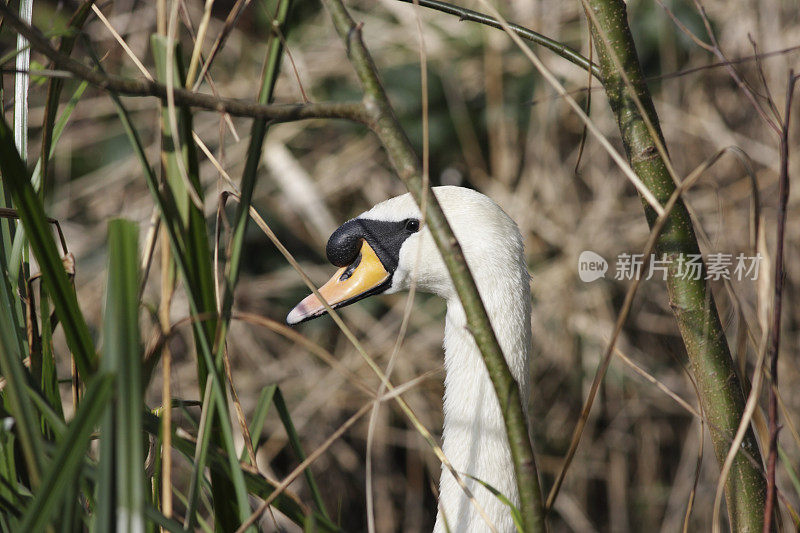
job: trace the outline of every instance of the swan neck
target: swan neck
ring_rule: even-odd
[[[498,400],[480,352],[468,329],[465,313],[459,301],[453,297],[448,302],[445,332],[445,377],[443,443],[443,451],[499,532],[515,530],[508,507],[481,485],[463,474],[475,477],[491,485],[517,504],[519,500],[513,465]],[[529,385],[528,381],[530,334],[530,293],[527,280],[510,289],[506,287],[497,287],[481,292],[490,319],[510,370],[520,388],[524,407],[527,403]],[[445,512],[450,531],[481,531],[487,528],[485,522],[448,470],[443,468],[440,486],[440,510],[435,531],[445,531],[441,513]]]

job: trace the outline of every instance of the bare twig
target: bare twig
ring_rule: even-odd
[[[92,5],[92,9],[97,16],[119,44],[134,63],[139,70],[147,79],[153,81],[153,77],[141,62],[122,37],[112,25],[102,12],[96,5]]]
[[[724,63],[730,75],[734,80],[759,114],[767,124],[776,134],[780,135],[780,129],[777,123],[770,117],[766,113],[761,105],[756,98],[754,92],[747,81],[743,79],[733,65],[727,58],[718,43],[710,21],[702,4],[699,0],[694,0],[695,5],[703,21],[712,46],[710,50],[720,61]]]
[[[211,50],[201,69],[194,86],[193,89],[197,90],[210,66],[217,54],[224,44],[226,40],[236,23],[243,10],[250,4],[251,0],[237,0],[236,4],[232,7],[226,19],[222,30],[213,43]]]
[[[575,50],[564,44],[532,30],[516,24],[508,23],[508,27],[516,34],[525,39],[545,47],[565,59],[587,71],[602,82],[601,74],[598,66]],[[489,15],[436,0],[398,0],[402,2],[415,3],[421,6],[452,15],[458,16],[460,20],[475,22],[498,29],[503,29],[503,24],[497,19]]]
[[[708,70],[756,61],[777,57],[792,53],[800,50],[800,45],[797,45],[767,52],[730,59],[723,61],[718,61],[699,66],[682,69],[672,72],[653,76],[649,76],[644,80],[648,82],[673,79]],[[585,92],[592,92],[603,89],[601,87],[586,87],[568,90],[568,94],[573,95],[579,94]],[[530,101],[530,105],[536,105],[546,101],[549,101],[561,98],[561,95],[553,95],[535,99]]]
[[[253,514],[237,528],[236,533],[242,533],[249,527],[268,509],[270,504],[298,477],[356,422],[373,407],[373,401],[368,401],[335,431],[315,450],[275,487],[274,491],[270,494]],[[426,376],[421,376],[395,388],[391,393],[376,401],[393,399],[420,383]]]
[[[482,2],[492,11],[504,27],[510,37],[550,84],[565,100],[584,123],[588,129],[596,138],[632,184],[656,214],[661,215],[664,211],[663,207],[656,197],[625,159],[614,147],[593,121],[591,121],[579,104],[569,95],[564,87],[534,52],[524,45],[518,36],[512,32],[506,21],[494,7],[485,0]]]
[[[305,284],[322,303],[328,313],[370,368],[381,380],[390,393],[383,398],[393,398],[411,423],[415,430],[420,434],[439,460],[449,471],[485,521],[489,529],[493,529],[491,522],[483,509],[475,500],[470,490],[464,483],[462,477],[455,469],[431,433],[420,420],[405,400],[397,394],[398,388],[393,385],[374,360],[369,355],[350,329],[343,321],[338,312],[332,308],[320,294],[318,289],[297,262],[289,250],[284,246],[254,207],[250,206],[249,211],[250,215],[265,234],[301,277]],[[239,200],[238,195],[231,193],[226,193]]]
[[[699,387],[703,410],[707,417],[717,460],[722,464],[729,449],[731,438],[742,419],[745,402],[715,302],[706,280],[681,277],[673,260],[667,274],[667,287],[673,312],[678,324]],[[616,117],[628,159],[661,201],[676,190],[665,159],[660,156],[656,140],[639,108],[633,100],[626,78],[636,87],[636,96],[643,103],[651,126],[656,128],[655,137],[662,138],[657,115],[643,77],[630,27],[625,3],[621,0],[587,0],[594,14],[593,33],[608,99]],[[763,518],[763,500],[766,488],[759,452],[753,432],[748,428],[734,458],[731,478],[725,487],[731,525],[734,530],[751,530],[762,525]],[[655,251],[670,258],[700,252],[689,211],[679,199],[659,240]],[[656,217],[646,209],[647,222],[653,227]],[[624,69],[617,68],[617,59]]]
[[[244,117],[259,118],[280,122],[320,118],[345,119],[365,124],[369,124],[369,118],[361,102],[290,104],[260,104],[247,100],[228,98],[218,98],[207,94],[197,93],[176,87],[172,92],[176,104]],[[32,47],[47,57],[59,68],[65,70],[99,88],[112,91],[124,96],[152,97],[167,100],[169,92],[166,86],[149,80],[136,80],[113,75],[106,75],[56,51],[38,30],[26,24],[4,3],[0,1],[0,11],[4,16],[8,25],[28,39]]]
[[[763,532],[770,533],[776,491],[775,474],[775,466],[777,454],[779,426],[777,420],[778,357],[779,353],[783,286],[784,282],[784,256],[785,230],[790,186],[788,169],[789,151],[789,134],[791,107],[795,85],[798,79],[791,70],[786,96],[784,116],[781,129],[780,154],[779,202],[777,228],[773,302],[771,332],[771,344],[769,350],[771,383],[769,398],[769,420],[770,438],[767,465],[767,494]]]
[[[480,351],[499,401],[511,452],[520,499],[523,528],[527,531],[544,531],[545,527],[540,484],[526,417],[519,388],[510,371],[460,246],[434,195],[430,194],[426,209],[423,215],[450,275],[467,317],[468,328]],[[419,161],[409,140],[398,120],[380,81],[374,62],[362,39],[361,30],[347,11],[341,0],[325,0],[324,4],[330,13],[337,31],[346,46],[348,57],[361,83],[372,119],[372,128],[386,148],[391,163],[417,203],[422,204],[426,193]],[[450,468],[457,482],[461,478]]]
[[[588,395],[573,433],[570,445],[564,460],[564,464],[559,472],[548,496],[545,509],[550,509],[554,503],[575,453],[579,444],[595,398],[609,365],[617,340],[630,311],[633,299],[641,281],[641,277],[636,277],[627,291],[611,336],[597,369]],[[704,174],[707,169],[717,161],[728,150],[722,150],[700,165],[677,187],[665,205],[664,212],[653,223],[647,242],[643,248],[643,257],[648,257],[655,248],[658,240],[665,225],[672,215],[672,211],[679,203],[684,192],[690,189]]]

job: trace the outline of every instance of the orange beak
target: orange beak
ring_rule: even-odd
[[[375,291],[390,279],[391,275],[385,268],[370,245],[363,239],[360,252],[355,261],[350,265],[340,268],[329,281],[319,288],[319,293],[331,308],[339,308],[380,291]],[[322,315],[327,312],[326,308],[314,293],[305,298],[288,314],[286,321],[290,326]]]

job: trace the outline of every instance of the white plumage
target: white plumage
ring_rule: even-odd
[[[479,351],[466,326],[465,314],[437,248],[428,230],[424,228],[403,243],[389,293],[409,289],[419,250],[420,256],[417,274],[418,289],[438,295],[447,301],[447,308],[444,344],[445,387],[444,400],[443,450],[457,471],[485,481],[518,505],[519,499],[510,452],[497,399]],[[435,187],[434,192],[463,250],[510,369],[520,387],[523,404],[527,402],[529,387],[530,316],[531,312],[529,277],[523,254],[522,238],[514,221],[491,199],[475,191],[457,187]],[[443,469],[440,482],[439,512],[434,531],[445,532],[443,511],[452,532],[487,531],[488,526],[447,469]],[[499,532],[516,531],[508,507],[476,481],[462,477]],[[409,193],[378,204],[358,218],[397,221],[419,216],[419,210]]]

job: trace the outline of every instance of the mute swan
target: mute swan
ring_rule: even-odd
[[[419,249],[420,258],[416,273],[418,289],[438,295],[447,301],[444,344],[445,388],[443,404],[443,450],[457,472],[482,480],[497,489],[518,507],[519,499],[513,465],[498,401],[479,351],[467,327],[465,314],[431,234],[422,224],[420,211],[409,193],[383,202],[339,227],[329,239],[326,249],[327,258],[340,268],[319,292],[335,309],[374,294],[399,292],[410,287]],[[520,388],[524,406],[527,402],[529,389],[530,303],[529,275],[524,260],[522,238],[514,221],[491,199],[470,189],[444,185],[433,190],[462,248],[510,369]],[[443,468],[440,480],[439,510],[434,531],[445,532],[444,513],[451,532],[488,531],[488,526],[447,469]],[[483,486],[464,475],[464,481],[499,533],[516,531],[509,509]],[[293,325],[326,313],[317,298],[310,294],[287,315],[287,323]]]

